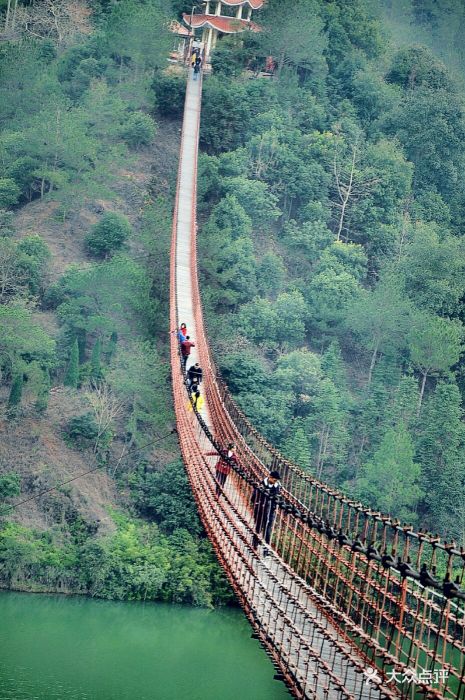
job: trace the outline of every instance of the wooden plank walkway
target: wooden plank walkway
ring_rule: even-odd
[[[236,557],[231,563],[230,571],[236,571],[238,584],[253,572],[257,585],[253,586],[253,599],[248,601],[259,619],[261,629],[273,636],[273,646],[279,653],[301,688],[301,697],[323,700],[343,699],[377,700],[394,697],[394,690],[367,683],[363,672],[366,667],[363,657],[354,658],[354,647],[324,614],[316,595],[309,585],[295,575],[272,550],[266,558],[252,553],[249,546],[253,526],[251,513],[239,513],[236,506],[241,499],[231,478],[213,512],[211,531],[221,531],[233,545],[222,553],[225,558]],[[178,312],[178,327],[181,322],[186,323],[189,334],[194,343],[197,333],[193,303],[191,267],[191,237],[196,231],[195,210],[195,185],[202,84],[200,79],[193,81],[191,72],[188,78],[181,147],[177,201],[176,250],[176,282],[175,289]],[[205,462],[211,470],[204,482],[210,490],[214,489],[213,475],[216,458],[209,457]],[[202,408],[202,418],[210,425],[208,405]],[[193,348],[188,366],[198,360],[197,348]]]

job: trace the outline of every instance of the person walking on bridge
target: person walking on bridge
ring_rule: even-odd
[[[190,336],[186,336],[185,340],[181,342],[181,352],[182,368],[184,372],[186,369],[187,360],[190,355],[192,346],[195,347],[195,343],[190,340]]]
[[[281,490],[280,475],[278,471],[271,471],[269,475],[263,479],[260,485],[254,487],[252,496],[253,514],[255,526],[255,532],[253,538],[252,546],[256,550],[260,540],[260,536],[264,535],[264,541],[268,546],[270,543],[273,526],[276,514],[277,502],[277,497]],[[263,552],[265,556],[268,554],[268,549],[265,547]]]
[[[199,385],[202,381],[203,376],[203,372],[198,362],[190,367],[187,373],[188,380],[189,384],[189,388],[191,388],[195,382]]]
[[[204,399],[200,392],[201,391],[197,388],[190,392],[190,397],[188,405],[188,410],[191,411],[195,410],[199,413],[201,412],[204,404]]]
[[[194,72],[193,79],[196,80],[200,72],[202,61],[201,56],[197,55],[194,66]]]
[[[215,468],[216,490],[216,497],[218,498],[221,494],[221,492],[224,487],[233,464],[234,465],[238,466],[238,463],[236,453],[236,447],[234,443],[229,443],[226,452],[217,453],[219,451],[214,451],[205,453],[206,456],[213,456],[220,455]]]

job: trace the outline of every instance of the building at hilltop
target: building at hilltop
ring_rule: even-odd
[[[204,48],[204,55],[207,62],[211,51],[216,45],[218,38],[247,30],[258,31],[260,27],[252,21],[252,11],[262,9],[265,0],[209,0],[202,4],[203,13],[199,14],[183,14],[183,19],[186,25],[193,31],[203,29],[201,42]]]

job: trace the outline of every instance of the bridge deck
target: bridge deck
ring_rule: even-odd
[[[275,658],[296,681],[293,689],[296,696],[326,700],[336,698],[357,698],[369,700],[394,697],[393,689],[368,684],[363,673],[366,663],[362,656],[354,660],[354,647],[327,618],[308,585],[294,574],[273,550],[266,558],[252,550],[250,543],[253,526],[251,513],[246,508],[239,512],[236,504],[242,499],[234,479],[229,479],[221,499],[215,499],[214,466],[217,458],[204,456],[211,447],[204,433],[194,424],[195,416],[190,412],[191,427],[180,431],[181,447],[191,483],[196,479],[204,492],[196,496],[203,521],[217,550],[220,540],[230,543],[219,554],[235,589],[246,596],[249,616],[261,631],[260,637],[273,652]],[[194,342],[203,329],[197,327],[194,304],[196,279],[192,278],[192,238],[196,232],[196,170],[202,82],[188,78],[182,137],[174,229],[175,237],[175,296],[177,308],[177,324],[186,323],[190,337]],[[173,366],[176,413],[180,423],[180,414],[189,401]],[[210,427],[210,407],[205,402],[201,415]],[[193,351],[187,366],[200,359],[197,346]]]

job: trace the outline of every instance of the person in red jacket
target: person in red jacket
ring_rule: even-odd
[[[217,499],[220,496],[232,467],[231,462],[236,465],[238,465],[236,453],[236,447],[234,443],[229,443],[225,453],[221,453],[215,468],[216,490]],[[208,456],[214,456],[219,454],[216,450],[211,452],[205,453]]]
[[[187,360],[190,355],[192,347],[195,347],[195,343],[190,340],[190,336],[186,336],[185,340],[181,342],[181,351],[182,367],[185,372]]]

